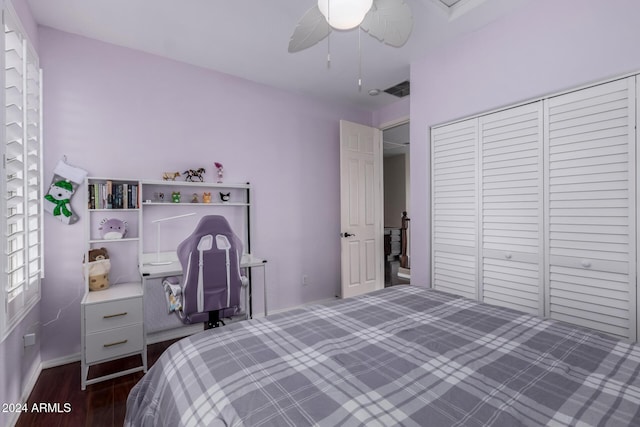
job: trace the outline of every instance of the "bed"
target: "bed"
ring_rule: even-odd
[[[640,425],[640,347],[596,332],[420,287],[403,284],[362,296],[311,306],[198,333],[173,344],[129,393],[125,426],[340,426],[507,426],[536,425],[613,426]]]

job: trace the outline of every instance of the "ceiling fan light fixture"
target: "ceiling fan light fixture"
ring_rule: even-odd
[[[331,27],[340,30],[350,30],[360,25],[371,8],[374,0],[318,0],[318,8]]]

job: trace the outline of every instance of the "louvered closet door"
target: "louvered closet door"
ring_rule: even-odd
[[[481,150],[480,222],[481,260],[480,266],[481,288],[481,300],[488,303],[512,308],[534,314],[544,315],[543,286],[543,209],[542,102],[537,102],[481,117],[479,126]]]
[[[477,169],[477,118],[437,128],[432,130],[432,245],[432,282],[435,289],[475,299],[477,295],[477,203],[476,195]]]
[[[635,78],[629,78],[548,99],[545,115],[548,132],[544,141],[549,163],[546,172],[548,183],[547,203],[549,208],[546,220],[549,232],[547,246],[549,268],[547,309],[550,317],[593,328],[616,335],[636,340],[635,313],[635,262],[636,254],[635,225]]]

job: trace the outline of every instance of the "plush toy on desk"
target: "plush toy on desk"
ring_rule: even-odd
[[[127,232],[127,222],[116,218],[112,218],[110,219],[106,218],[101,221],[99,229],[101,232],[101,236],[103,239],[110,240],[120,239],[124,238]]]
[[[108,253],[106,248],[100,248],[98,249],[90,249],[88,255],[88,261],[85,265],[86,270],[86,274],[89,278],[89,287],[90,291],[97,291],[107,289],[110,285],[109,280],[110,262]]]

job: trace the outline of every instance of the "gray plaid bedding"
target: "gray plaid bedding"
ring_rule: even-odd
[[[581,426],[640,426],[640,346],[561,323],[414,286],[397,286],[357,297],[234,324],[195,335],[173,344],[132,390],[127,400],[126,426],[394,426],[518,426],[522,425]]]

